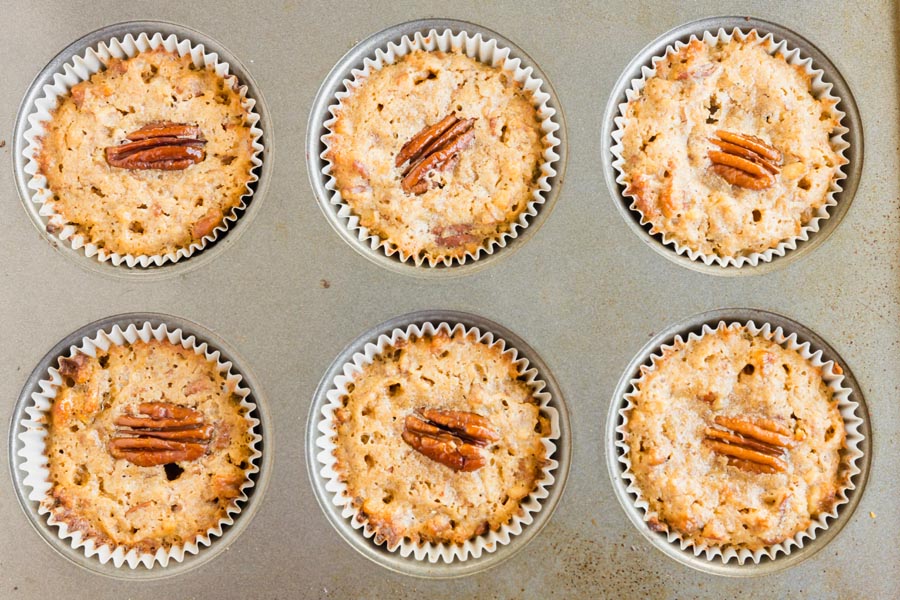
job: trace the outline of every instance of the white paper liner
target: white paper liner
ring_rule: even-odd
[[[776,40],[770,32],[762,36],[755,28],[745,31],[735,27],[730,34],[721,27],[715,35],[710,31],[704,32],[700,41],[712,46],[729,42],[735,39],[743,41],[753,34],[759,35],[759,41],[771,56],[781,52],[788,64],[802,67],[811,78],[810,85],[813,96],[818,100],[825,99],[836,101],[833,111],[839,122],[830,139],[831,146],[847,164],[846,150],[851,146],[843,137],[849,130],[842,124],[846,114],[837,108],[841,99],[831,94],[834,85],[823,80],[824,71],[815,67],[811,58],[805,56],[799,48],[794,48],[785,40]],[[832,181],[824,204],[818,208],[815,214],[796,236],[780,241],[776,246],[765,251],[730,257],[707,254],[688,248],[666,232],[660,232],[663,244],[672,247],[678,255],[687,255],[691,260],[701,261],[708,266],[734,267],[753,266],[771,261],[776,257],[783,257],[788,251],[796,249],[799,243],[805,241],[820,229],[820,222],[830,217],[829,209],[837,204],[835,195],[843,190],[839,182],[847,177],[843,165],[839,165]],[[637,98],[644,87],[648,78],[656,75],[656,64],[670,55],[678,52],[698,38],[694,35],[686,42],[678,41],[667,47],[664,56],[656,56],[651,59],[652,67],[641,66],[641,77],[632,80],[631,86],[626,92],[626,102],[619,104],[619,116],[615,117],[616,128],[612,135],[614,143],[611,149],[614,159],[612,166],[617,171],[616,181],[624,189],[628,188],[624,165],[622,141],[628,103]],[[636,205],[637,197],[623,192],[623,196],[632,200],[629,209],[641,214],[640,224],[647,227],[651,223]]]
[[[827,529],[831,521],[838,518],[839,507],[850,501],[846,494],[856,488],[853,478],[861,472],[856,462],[863,456],[860,446],[864,438],[860,430],[863,420],[857,415],[858,403],[851,399],[851,389],[843,385],[844,376],[833,360],[823,361],[823,351],[811,347],[809,342],[799,343],[796,333],[786,334],[781,327],[773,328],[768,322],[759,326],[752,320],[745,323],[720,321],[715,329],[704,323],[701,335],[691,332],[685,341],[681,335],[676,336],[673,344],[661,346],[650,358],[651,366],[641,365],[640,376],[631,380],[630,390],[625,396],[624,406],[618,411],[621,421],[616,430],[620,437],[616,442],[618,461],[626,468],[621,476],[627,483],[627,491],[636,498],[634,504],[642,512],[645,523],[656,517],[662,525],[666,525],[649,506],[636,482],[629,457],[629,446],[624,440],[637,387],[643,376],[653,370],[666,351],[713,333],[744,327],[755,336],[762,337],[798,353],[813,366],[821,369],[823,381],[832,392],[844,422],[846,434],[845,447],[841,454],[838,476],[842,483],[831,511],[819,515],[808,528],[780,543],[753,551],[742,548],[702,545],[684,538],[667,528],[665,532],[668,542],[678,545],[683,551],[691,551],[697,557],[704,556],[708,560],[721,559],[725,564],[735,559],[741,566],[749,561],[758,564],[763,557],[775,559],[781,554],[788,555],[796,548],[802,548],[807,540],[814,540],[819,530]]]
[[[23,134],[27,144],[23,152],[26,162],[24,170],[30,178],[26,186],[33,191],[31,201],[40,205],[39,214],[47,219],[48,234],[68,244],[74,249],[82,249],[86,256],[118,266],[124,263],[128,267],[160,266],[168,262],[174,263],[191,256],[222,236],[246,208],[253,191],[251,185],[260,179],[257,172],[262,164],[261,154],[264,148],[260,141],[264,132],[259,127],[260,116],[255,111],[256,100],[247,96],[248,86],[239,84],[235,75],[229,75],[230,64],[221,61],[215,52],[207,53],[203,44],[193,44],[189,39],[179,39],[174,33],[165,37],[160,32],[149,36],[142,32],[136,38],[130,33],[121,38],[114,38],[94,48],[87,48],[82,55],[76,55],[53,75],[53,83],[43,86],[44,95],[36,101],[28,117],[29,127]],[[61,98],[69,94],[72,87],[104,69],[110,58],[126,59],[161,47],[180,56],[190,55],[196,67],[211,70],[227,81],[238,84],[235,89],[242,99],[241,105],[247,112],[254,152],[251,158],[252,166],[239,204],[224,215],[222,223],[200,240],[192,242],[190,246],[159,255],[142,255],[122,254],[99,247],[77,232],[75,226],[68,222],[47,203],[54,195],[48,187],[46,177],[40,173],[37,161],[45,128]]]
[[[513,56],[510,49],[500,46],[495,39],[485,39],[479,32],[473,35],[463,31],[455,34],[449,28],[439,32],[433,28],[426,34],[419,32],[404,36],[399,43],[391,42],[375,51],[375,57],[365,57],[363,69],[352,69],[350,78],[344,79],[341,91],[337,92],[329,109],[331,116],[323,125],[329,131],[320,138],[326,148],[320,155],[325,164],[322,171],[326,178],[325,188],[332,193],[329,203],[340,207],[337,216],[346,221],[346,226],[374,251],[381,252],[390,257],[395,256],[403,263],[411,262],[418,267],[425,265],[432,267],[461,265],[478,259],[482,253],[491,255],[520,234],[537,214],[551,188],[549,180],[558,173],[552,165],[561,158],[555,150],[561,142],[556,135],[561,126],[554,120],[557,110],[548,105],[551,96],[542,89],[543,80],[534,77],[532,67],[523,65],[520,58]],[[333,165],[330,159],[332,127],[343,100],[351,96],[356,87],[362,84],[371,73],[391,64],[415,50],[444,51],[458,50],[476,61],[510,72],[514,80],[530,93],[541,124],[543,151],[539,177],[531,199],[516,221],[510,224],[509,230],[496,237],[485,240],[479,248],[460,257],[426,257],[409,254],[360,225],[359,218],[343,200],[332,173]]]
[[[234,393],[242,398],[241,405],[245,409],[251,434],[249,465],[245,472],[247,477],[240,490],[240,494],[215,526],[191,542],[168,549],[160,548],[154,553],[143,553],[120,546],[100,545],[80,531],[70,529],[66,523],[55,518],[47,506],[53,502],[50,494],[52,487],[46,453],[47,417],[62,380],[57,368],[50,366],[46,378],[37,383],[40,391],[31,394],[33,404],[24,409],[27,415],[21,422],[22,432],[17,436],[24,446],[17,454],[23,461],[19,466],[26,474],[23,480],[24,486],[30,489],[27,500],[38,503],[37,515],[46,516],[48,524],[57,528],[60,539],[68,541],[74,550],[81,549],[87,557],[95,556],[102,565],[112,561],[115,567],[129,566],[132,570],[142,564],[149,569],[158,564],[164,568],[171,561],[182,562],[187,554],[197,554],[203,546],[210,546],[214,538],[222,536],[224,527],[232,525],[248,499],[248,492],[255,484],[251,476],[259,471],[258,461],[262,455],[257,446],[262,439],[258,432],[259,420],[250,415],[258,407],[250,398],[250,390],[241,384],[243,377],[232,369],[232,362],[223,359],[219,351],[196,339],[194,335],[185,336],[181,329],[169,330],[164,323],[154,327],[147,321],[139,326],[132,324],[124,330],[115,324],[109,331],[100,330],[93,338],[84,337],[80,346],[72,345],[67,356],[71,357],[77,352],[96,357],[97,350],[106,351],[112,346],[132,344],[139,340],[148,342],[152,339],[178,344],[203,356],[209,361],[215,363],[218,370],[234,388]]]
[[[321,477],[326,480],[325,489],[333,495],[332,501],[334,505],[342,508],[341,516],[366,537],[405,557],[413,556],[416,560],[426,560],[431,563],[461,561],[495,551],[501,545],[509,544],[512,538],[533,522],[534,516],[542,507],[541,503],[549,494],[549,488],[556,482],[553,473],[559,465],[552,457],[556,450],[555,440],[560,436],[558,411],[549,404],[552,398],[538,372],[525,357],[519,357],[518,351],[490,332],[482,332],[476,327],[468,328],[461,324],[427,322],[422,325],[409,325],[405,330],[396,328],[389,334],[381,334],[375,343],[367,343],[362,351],[354,354],[351,362],[344,364],[341,375],[336,376],[326,396],[328,401],[321,409],[322,418],[317,427],[319,433],[315,445],[323,450],[317,454]],[[392,547],[374,537],[376,532],[353,506],[346,484],[339,479],[340,474],[335,468],[336,459],[334,452],[336,447],[337,429],[334,419],[334,411],[341,407],[341,398],[348,393],[347,385],[383,352],[396,345],[398,341],[433,336],[440,332],[452,337],[457,333],[467,336],[472,335],[480,343],[499,348],[503,354],[509,355],[519,374],[532,389],[541,411],[550,421],[550,436],[542,439],[545,452],[545,463],[535,489],[521,501],[519,513],[497,531],[490,531],[460,544],[426,542],[418,545],[404,538]]]

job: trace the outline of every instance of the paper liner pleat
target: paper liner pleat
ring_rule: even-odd
[[[847,114],[838,109],[840,98],[832,94],[833,84],[824,81],[825,71],[815,67],[812,59],[804,55],[801,49],[792,47],[786,40],[776,40],[772,33],[758,37],[758,43],[764,46],[770,55],[781,53],[788,64],[803,68],[810,77],[812,95],[818,100],[829,100],[834,102],[832,111],[839,121],[830,138],[831,147],[844,159],[831,181],[826,200],[802,228],[798,235],[782,240],[774,247],[763,251],[729,257],[703,253],[689,248],[666,232],[659,232],[663,245],[669,246],[679,255],[685,255],[708,266],[735,267],[753,266],[770,262],[776,257],[784,257],[789,251],[797,249],[799,243],[808,241],[811,235],[819,231],[822,222],[830,217],[829,209],[837,205],[836,195],[842,191],[840,182],[847,177],[843,167],[847,162],[846,152],[850,145],[843,136],[849,131],[843,123]],[[641,77],[633,79],[626,93],[626,102],[619,104],[619,114],[615,118],[616,129],[612,132],[613,144],[611,151],[614,157],[612,165],[616,172],[616,182],[625,190],[628,184],[624,169],[623,148],[622,144],[628,104],[639,97],[648,79],[656,75],[656,65],[698,39],[707,45],[714,46],[735,40],[743,41],[752,35],[759,35],[756,29],[745,31],[735,27],[729,34],[721,27],[716,34],[706,30],[700,39],[694,34],[685,42],[677,41],[667,47],[664,55],[651,58],[651,66],[641,66]],[[652,224],[637,206],[636,196],[623,192],[623,196],[631,200],[630,209],[640,215],[640,224],[646,228]]]
[[[252,184],[259,180],[258,171],[262,164],[263,147],[261,140],[263,133],[259,126],[260,116],[255,112],[256,100],[248,96],[248,87],[240,84],[235,76],[229,74],[230,66],[214,52],[207,53],[203,44],[194,44],[173,34],[164,37],[161,33],[151,34],[141,33],[136,37],[129,33],[120,39],[115,38],[84,50],[83,54],[75,55],[54,74],[52,82],[42,86],[43,96],[35,102],[28,117],[29,128],[24,133],[26,145],[22,153],[26,160],[24,171],[30,177],[26,185],[32,192],[31,201],[40,206],[38,213],[56,233],[50,235],[91,257],[101,262],[109,262],[115,266],[140,267],[159,266],[188,258],[217,240],[235,223],[253,195]],[[104,69],[110,58],[125,59],[159,48],[183,57],[189,55],[196,67],[212,71],[230,83],[238,83],[234,90],[241,96],[241,105],[247,112],[247,121],[250,125],[253,152],[250,171],[239,204],[225,214],[221,223],[199,241],[193,241],[190,245],[164,254],[148,255],[120,254],[99,246],[78,232],[75,225],[66,221],[48,202],[53,199],[53,192],[48,187],[46,178],[40,171],[37,159],[40,152],[42,136],[46,133],[45,124],[49,122],[62,97],[68,95],[72,87]]]
[[[627,483],[627,492],[633,496],[635,505],[642,514],[645,523],[653,519],[663,522],[645,499],[631,470],[629,447],[626,441],[630,411],[635,406],[633,400],[638,392],[638,387],[645,373],[652,372],[665,353],[714,333],[744,327],[753,335],[772,341],[789,350],[796,351],[813,366],[821,370],[823,380],[832,393],[844,422],[846,437],[838,472],[841,485],[831,510],[820,514],[809,527],[780,543],[753,551],[745,548],[705,545],[685,538],[668,528],[664,531],[667,541],[698,557],[704,556],[707,560],[736,561],[740,566],[748,562],[757,564],[764,558],[775,559],[780,555],[790,554],[794,548],[802,548],[806,542],[815,539],[818,532],[828,528],[830,523],[839,517],[839,508],[849,501],[848,493],[856,489],[853,478],[861,472],[857,462],[864,455],[860,447],[864,437],[861,431],[862,421],[857,412],[859,405],[851,396],[852,390],[843,385],[844,376],[833,360],[823,361],[823,351],[812,347],[809,342],[800,343],[796,333],[786,333],[780,326],[773,329],[770,323],[759,325],[751,320],[745,323],[720,321],[715,329],[704,323],[701,334],[689,333],[686,340],[680,335],[676,336],[672,344],[662,345],[640,369],[640,375],[630,381],[630,391],[624,395],[624,405],[618,410],[620,424],[615,428],[618,435],[616,443],[618,462],[625,468],[621,476]]]
[[[555,440],[560,436],[559,414],[550,403],[552,399],[537,369],[531,366],[528,360],[502,339],[475,327],[468,328],[462,324],[434,323],[428,322],[421,325],[410,325],[405,329],[396,328],[389,334],[381,334],[375,343],[368,343],[343,366],[342,373],[333,380],[331,389],[326,394],[327,401],[321,409],[316,446],[321,449],[316,458],[320,467],[319,474],[326,481],[325,488],[332,496],[332,503],[341,509],[341,516],[366,538],[404,557],[412,557],[432,563],[462,561],[495,551],[499,546],[507,544],[533,522],[535,514],[542,508],[542,501],[549,496],[549,489],[555,482],[554,472],[560,463],[552,457],[556,450]],[[497,531],[490,531],[460,544],[426,542],[419,545],[404,538],[392,546],[375,538],[376,532],[354,506],[346,485],[340,478],[334,453],[337,435],[334,413],[341,405],[341,398],[348,393],[347,385],[382,353],[402,340],[416,339],[443,333],[451,337],[455,335],[472,336],[480,343],[497,348],[511,359],[519,374],[531,389],[541,411],[550,421],[550,436],[541,439],[545,452],[545,462],[534,490],[520,502],[520,512]]]
[[[80,550],[88,557],[96,557],[101,564],[111,562],[117,567],[137,568],[141,565],[149,569],[158,565],[163,568],[171,561],[182,562],[188,554],[196,554],[213,543],[214,539],[221,536],[225,528],[233,524],[248,499],[248,492],[255,484],[251,476],[259,471],[258,462],[262,455],[257,446],[262,439],[258,432],[260,421],[250,414],[258,408],[250,397],[251,391],[241,384],[243,377],[232,369],[233,364],[222,357],[219,351],[191,335],[186,335],[178,328],[171,330],[164,324],[153,327],[148,321],[138,325],[132,324],[123,329],[116,324],[109,331],[101,330],[90,338],[84,336],[80,345],[72,345],[65,356],[71,357],[78,352],[94,357],[98,350],[107,351],[111,346],[132,344],[138,341],[166,341],[192,350],[216,365],[217,369],[234,388],[234,393],[241,398],[240,406],[244,408],[251,434],[249,465],[245,472],[246,478],[240,489],[240,494],[213,528],[198,536],[194,541],[167,549],[162,547],[154,553],[142,553],[135,549],[99,543],[79,530],[70,530],[66,523],[55,518],[51,511],[52,500],[50,493],[52,488],[46,452],[47,423],[51,406],[63,379],[55,366],[49,367],[46,378],[38,382],[38,389],[31,396],[32,403],[24,409],[27,416],[20,423],[22,431],[17,438],[24,444],[17,454],[21,461],[19,467],[25,474],[23,481],[25,487],[31,490],[26,494],[29,501],[38,503],[37,514],[47,519],[48,524],[57,529],[59,538],[68,542],[74,551]]]
[[[495,39],[486,39],[479,32],[473,35],[464,31],[454,34],[449,28],[439,32],[433,29],[426,33],[418,32],[403,37],[399,43],[391,42],[384,48],[377,49],[373,57],[366,57],[362,69],[353,69],[349,77],[343,80],[341,87],[328,109],[331,116],[323,123],[327,133],[320,138],[325,148],[320,155],[325,165],[321,171],[326,179],[325,187],[331,194],[330,203],[338,208],[337,215],[361,242],[376,252],[398,258],[401,262],[430,267],[460,265],[477,260],[482,254],[491,255],[517,237],[537,214],[551,189],[550,179],[558,175],[553,164],[561,159],[556,149],[561,143],[556,134],[561,127],[554,118],[557,111],[548,104],[552,97],[543,89],[544,81],[533,76],[533,68],[523,64],[521,59],[513,55],[510,49],[499,45]],[[526,207],[506,232],[485,240],[474,252],[468,252],[462,257],[426,257],[405,252],[390,241],[382,238],[360,224],[359,218],[343,199],[332,174],[333,164],[330,157],[332,129],[344,100],[375,71],[394,63],[400,58],[416,50],[443,51],[459,50],[467,56],[480,62],[509,72],[514,80],[529,92],[541,123],[542,145],[542,162],[539,167],[540,175]]]

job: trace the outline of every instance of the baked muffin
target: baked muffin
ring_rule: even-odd
[[[59,360],[62,382],[50,410],[46,450],[52,487],[43,506],[58,520],[100,544],[148,553],[193,542],[218,525],[236,503],[248,478],[253,436],[241,399],[230,382],[219,372],[215,363],[189,349],[166,342],[139,342],[110,348],[94,357],[79,353]]]
[[[541,126],[532,96],[503,69],[483,64],[459,52],[417,50],[374,72],[354,87],[335,111],[327,157],[333,164],[332,175],[337,189],[362,226],[388,243],[390,250],[399,250],[402,257],[436,262],[476,252],[485,242],[506,233],[532,200],[538,185],[543,148]]]
[[[650,231],[702,255],[732,258],[773,249],[782,241],[796,237],[826,202],[841,165],[846,162],[830,141],[840,123],[833,98],[817,98],[811,88],[811,77],[803,67],[789,64],[781,53],[771,55],[753,32],[743,42],[737,39],[712,45],[696,40],[656,62],[656,72],[627,107],[622,124],[622,169],[627,186],[624,194],[634,199],[634,206],[650,225]]]
[[[76,85],[61,100],[46,124],[36,159],[52,196],[47,202],[59,216],[48,226],[53,233],[68,223],[88,243],[121,255],[162,255],[186,248],[210,235],[241,202],[251,178],[253,147],[251,126],[235,76],[222,77],[212,70],[195,67],[191,59],[158,48],[123,60],[111,58],[105,69]]]
[[[824,383],[821,371],[798,353],[739,326],[722,327],[716,331],[666,349],[653,367],[645,367],[633,393],[624,436],[636,488],[649,506],[649,526],[656,531],[670,530],[700,547],[715,546],[754,550],[777,544],[807,529],[820,514],[832,511],[843,484],[840,472],[841,457],[845,444],[845,425],[829,386]]]
[[[336,412],[335,469],[360,520],[365,521],[379,543],[386,541],[391,550],[403,540],[419,544],[430,542],[459,544],[508,523],[521,510],[520,503],[537,487],[545,462],[545,447],[541,439],[550,436],[550,420],[542,414],[529,385],[521,381],[511,358],[497,347],[478,342],[474,333],[438,334],[402,341],[386,350],[354,377]]]

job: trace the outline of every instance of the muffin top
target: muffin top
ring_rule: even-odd
[[[487,241],[505,234],[532,200],[540,175],[543,147],[540,121],[530,93],[524,90],[506,70],[486,65],[458,52],[414,51],[379,69],[354,86],[335,111],[336,119],[331,128],[329,155],[337,189],[363,227],[386,241],[391,250],[399,250],[404,259],[428,260],[432,264],[474,252]]]
[[[47,226],[54,233],[67,223],[89,243],[123,255],[162,255],[186,248],[208,236],[240,203],[251,177],[253,151],[251,129],[235,76],[222,77],[210,69],[195,67],[190,55],[182,56],[160,49],[141,53],[130,59],[110,59],[105,69],[72,87],[70,93],[62,98],[45,125],[37,161],[53,197],[47,201],[62,219]]]
[[[367,521],[379,542],[386,541],[391,549],[404,539],[417,543],[461,543],[508,523],[520,510],[520,502],[536,488],[546,458],[542,439],[550,434],[550,420],[542,414],[529,386],[521,380],[509,354],[476,340],[475,335],[458,332],[451,337],[443,333],[400,342],[387,349],[355,376],[336,413],[335,467],[360,518]]]
[[[656,72],[627,107],[623,121],[622,154],[627,196],[634,198],[634,206],[651,226],[651,233],[659,233],[692,250],[709,256],[736,257],[775,248],[782,241],[796,237],[825,202],[843,159],[835,150],[830,139],[839,124],[834,99],[817,99],[811,90],[811,78],[803,67],[789,64],[781,54],[770,55],[754,33],[745,39],[711,45],[696,40],[656,62]]]
[[[820,370],[796,352],[752,333],[743,326],[721,327],[714,332],[686,342],[677,341],[652,367],[644,367],[627,418],[625,437],[635,485],[649,505],[650,527],[658,531],[673,530],[701,547],[724,546],[754,550],[779,543],[808,528],[820,514],[830,512],[843,485],[838,472],[845,440],[844,421]]]
[[[59,360],[62,383],[51,407],[46,448],[52,488],[44,506],[55,518],[101,545],[119,546],[148,553],[189,543],[216,526],[241,495],[252,453],[252,432],[239,396],[214,363],[190,349],[166,342],[138,342],[125,346],[112,346],[106,353],[99,349],[95,358],[81,353]]]

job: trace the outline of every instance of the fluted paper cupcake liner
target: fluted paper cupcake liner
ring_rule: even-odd
[[[215,365],[241,399],[252,437],[249,465],[245,472],[246,478],[240,489],[240,494],[215,526],[188,543],[168,548],[160,548],[154,553],[140,552],[136,549],[99,543],[79,530],[71,530],[65,522],[56,519],[51,511],[52,499],[51,495],[52,486],[46,453],[47,423],[52,405],[63,379],[56,367],[50,367],[45,378],[38,383],[39,392],[34,392],[31,397],[32,403],[24,409],[27,416],[20,424],[22,431],[18,436],[23,445],[17,454],[22,460],[20,467],[25,473],[24,485],[31,490],[27,493],[28,500],[38,503],[38,515],[46,520],[49,525],[56,528],[59,538],[68,542],[74,550],[80,550],[88,557],[94,556],[102,565],[111,562],[117,567],[137,568],[141,565],[149,569],[157,565],[164,568],[172,561],[182,562],[187,554],[196,554],[223,534],[223,529],[233,524],[248,499],[248,492],[255,484],[251,476],[259,471],[258,462],[262,455],[258,447],[261,437],[258,433],[259,420],[250,415],[257,407],[250,397],[251,391],[242,385],[242,375],[233,371],[231,362],[223,359],[219,351],[179,329],[169,330],[164,323],[154,327],[147,321],[139,326],[133,324],[124,329],[115,324],[109,331],[100,330],[91,338],[83,337],[80,346],[71,345],[68,357],[81,353],[94,357],[98,350],[107,351],[111,346],[132,344],[138,341],[167,341],[193,351]]]
[[[460,265],[477,260],[482,254],[491,255],[517,237],[530,223],[546,200],[551,188],[550,179],[558,173],[552,165],[561,158],[556,150],[561,142],[556,133],[561,127],[555,119],[556,110],[549,105],[550,95],[543,89],[544,81],[534,77],[532,68],[526,65],[507,48],[500,46],[496,40],[484,38],[481,33],[472,34],[462,31],[454,33],[449,28],[439,32],[433,28],[426,34],[419,32],[404,36],[399,43],[391,42],[364,60],[363,69],[353,69],[350,77],[344,80],[341,91],[337,92],[329,109],[331,116],[324,124],[327,133],[320,138],[326,149],[320,155],[325,164],[322,170],[327,182],[325,187],[331,194],[330,203],[339,206],[338,216],[359,239],[373,250],[398,259],[402,262],[431,267]],[[343,100],[353,94],[356,87],[363,83],[371,73],[395,62],[400,58],[416,50],[443,51],[459,50],[467,56],[480,62],[509,72],[513,80],[522,85],[523,90],[529,91],[540,121],[543,147],[539,178],[525,209],[506,232],[486,240],[473,252],[467,252],[463,257],[422,257],[405,252],[360,224],[359,218],[343,199],[332,174],[333,164],[330,159],[332,129]]]
[[[847,162],[846,151],[850,146],[843,136],[849,131],[843,124],[846,114],[837,108],[841,99],[832,94],[833,84],[824,81],[824,71],[816,67],[811,58],[805,56],[801,48],[794,48],[785,40],[778,40],[770,33],[761,36],[755,28],[745,31],[735,27],[730,33],[721,27],[716,33],[705,31],[699,41],[711,46],[727,43],[735,39],[742,41],[753,35],[757,35],[759,44],[763,45],[770,55],[781,54],[788,64],[802,68],[810,77],[811,92],[817,100],[827,99],[835,102],[832,112],[838,119],[839,124],[832,133],[830,140],[831,146],[844,159],[832,180],[825,202],[801,229],[798,235],[782,240],[774,247],[764,251],[728,257],[705,253],[688,248],[666,232],[660,232],[663,245],[670,246],[679,255],[687,255],[691,260],[703,262],[706,266],[736,267],[753,266],[770,262],[776,257],[782,257],[790,251],[795,250],[800,242],[805,242],[820,229],[820,223],[830,217],[829,209],[837,204],[836,194],[843,190],[839,182],[847,177],[843,167]],[[630,88],[626,92],[626,102],[619,104],[619,115],[615,117],[616,128],[612,134],[614,144],[610,150],[614,156],[613,167],[616,171],[616,181],[624,190],[628,183],[625,175],[622,142],[628,104],[639,96],[649,78],[656,74],[656,65],[667,57],[680,51],[692,42],[699,40],[695,34],[685,42],[679,40],[667,47],[664,55],[652,57],[650,66],[641,66],[641,77],[632,80]],[[637,197],[623,192],[623,196],[631,200],[630,209],[640,215],[640,224],[647,228],[651,223],[636,205]]]
[[[625,469],[621,476],[627,483],[627,491],[635,498],[634,505],[641,511],[645,523],[658,518],[658,514],[651,510],[636,482],[636,478],[631,469],[630,450],[625,438],[629,421],[629,414],[634,405],[633,400],[644,375],[653,371],[666,352],[713,333],[744,327],[754,335],[775,342],[784,348],[798,352],[811,365],[821,370],[823,380],[832,393],[844,422],[846,437],[838,472],[841,485],[831,510],[820,514],[809,527],[780,543],[755,550],[722,546],[702,545],[686,538],[666,527],[665,534],[668,542],[707,560],[736,561],[740,566],[748,562],[758,564],[763,558],[776,559],[780,554],[788,555],[795,549],[802,548],[806,542],[814,540],[819,532],[828,528],[831,522],[839,517],[839,508],[849,501],[847,493],[857,488],[852,479],[861,472],[857,462],[864,456],[860,446],[864,438],[861,429],[863,422],[857,413],[858,404],[851,396],[851,389],[843,385],[844,377],[842,370],[833,360],[823,361],[823,350],[813,348],[809,342],[800,343],[796,333],[787,333],[780,327],[773,328],[768,322],[758,325],[752,320],[745,323],[720,321],[715,329],[704,323],[701,334],[691,332],[686,340],[679,334],[671,345],[662,345],[650,358],[650,365],[642,365],[640,376],[631,380],[630,390],[625,396],[624,406],[618,411],[620,423],[616,430],[621,437],[616,443],[619,461]]]
[[[559,464],[553,457],[557,447],[554,441],[560,437],[559,414],[550,404],[551,398],[539,373],[525,357],[520,357],[518,351],[490,332],[483,332],[476,327],[468,328],[461,324],[427,322],[421,325],[410,325],[405,329],[396,328],[388,335],[382,333],[374,343],[367,343],[362,351],[354,354],[351,361],[345,364],[326,395],[328,402],[322,406],[316,446],[322,450],[316,456],[327,491],[332,493],[332,503],[342,509],[341,516],[363,535],[377,544],[386,546],[389,551],[431,563],[461,561],[494,551],[501,545],[509,544],[512,538],[533,522],[534,516],[542,507],[542,501],[549,496],[549,489],[555,482],[554,472]],[[532,492],[521,501],[519,513],[496,531],[489,531],[460,544],[427,542],[418,544],[404,538],[392,546],[375,538],[376,532],[354,506],[346,486],[335,467],[336,459],[335,454],[337,431],[334,415],[335,410],[341,407],[341,398],[348,393],[347,387],[366,365],[373,363],[376,358],[399,342],[438,334],[443,333],[451,337],[456,334],[471,336],[480,343],[499,348],[502,353],[510,356],[518,371],[519,376],[531,389],[541,411],[550,421],[550,435],[542,439],[545,452],[545,461],[540,478]]]
[[[27,144],[22,152],[26,160],[24,169],[28,179],[27,186],[32,192],[31,201],[39,205],[39,215],[47,220],[48,233],[76,250],[81,249],[86,256],[118,266],[124,264],[129,267],[144,267],[159,266],[185,259],[202,250],[225,234],[246,207],[253,193],[252,184],[259,180],[258,171],[262,164],[261,156],[264,149],[261,143],[263,132],[259,127],[260,116],[254,111],[256,100],[247,96],[248,88],[229,73],[229,64],[220,60],[216,52],[207,53],[203,44],[193,44],[189,39],[180,39],[174,34],[169,35],[140,33],[137,37],[130,34],[85,49],[83,54],[75,55],[54,74],[52,83],[43,87],[44,95],[33,104],[28,117],[29,128],[23,133]],[[239,204],[224,215],[223,221],[207,235],[185,247],[163,254],[119,254],[97,245],[78,232],[75,226],[67,221],[47,202],[53,198],[53,193],[48,187],[46,178],[40,171],[37,160],[46,123],[50,121],[61,98],[69,94],[72,87],[104,69],[110,58],[126,59],[157,48],[182,56],[190,55],[196,67],[213,71],[232,85],[241,98],[241,105],[247,112],[247,120],[251,127],[253,154],[251,158],[252,166]]]

